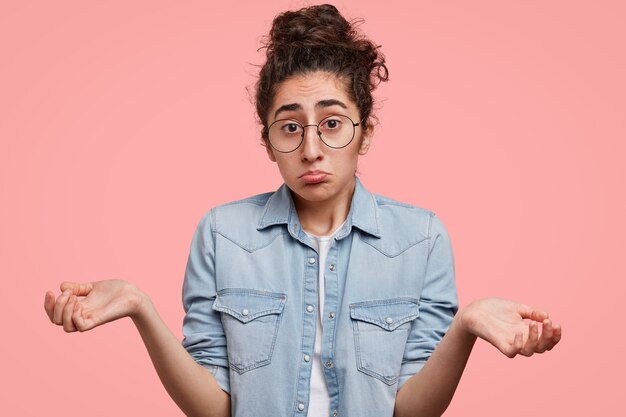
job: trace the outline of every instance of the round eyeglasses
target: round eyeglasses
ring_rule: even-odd
[[[280,119],[273,122],[266,130],[271,147],[275,150],[282,153],[288,153],[294,151],[304,142],[305,127],[316,127],[316,131],[321,141],[327,146],[334,149],[344,148],[350,144],[354,137],[355,129],[361,123],[354,123],[348,116],[342,115],[331,115],[324,118],[317,124],[303,125],[295,119]]]

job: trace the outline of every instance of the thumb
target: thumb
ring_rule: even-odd
[[[60,288],[62,292],[69,291],[74,295],[79,296],[85,296],[89,294],[93,288],[93,283],[84,283],[68,282],[66,281],[61,283]]]
[[[530,319],[538,322],[542,322],[549,317],[548,313],[542,310],[536,309],[531,307],[524,304],[521,304],[518,311],[522,318]]]

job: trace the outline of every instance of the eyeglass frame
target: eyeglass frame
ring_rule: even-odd
[[[324,117],[316,124],[311,124],[303,125],[298,120],[289,118],[278,119],[272,122],[263,132],[265,134],[270,145],[275,151],[282,153],[290,153],[296,151],[301,146],[304,141],[305,132],[305,128],[315,126],[317,135],[320,141],[329,148],[334,149],[341,149],[347,147],[354,139],[357,126],[361,126],[366,117],[363,117],[357,124],[347,115],[335,113]],[[347,118],[353,124],[353,133],[351,138],[344,146],[336,147],[332,146],[325,142],[320,131],[320,125],[327,119],[328,119],[334,116],[339,116]],[[281,121],[290,121],[294,122],[302,128],[301,141],[292,151],[282,151],[276,148],[272,143],[269,136],[269,130],[274,124]]]

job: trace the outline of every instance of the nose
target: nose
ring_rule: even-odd
[[[313,161],[318,159],[323,156],[323,151],[321,141],[318,134],[318,125],[305,125],[303,132],[303,142],[301,148],[301,156],[302,160],[309,161]]]

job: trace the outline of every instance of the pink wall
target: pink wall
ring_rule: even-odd
[[[93,280],[117,277],[131,280],[151,294],[168,325],[179,335],[181,322],[180,288],[191,235],[201,215],[213,205],[278,187],[281,177],[258,144],[258,131],[245,87],[253,84],[258,43],[277,11],[304,5],[301,1],[248,2],[158,2],[154,1],[60,2],[15,0],[0,3],[0,276],[4,284],[0,315],[3,327],[0,414],[10,416],[181,415],[161,386],[129,319],[82,334],[67,334],[49,323],[42,307],[44,292],[64,280]],[[622,161],[626,153],[626,31],[623,1],[559,1],[385,2],[341,1],[336,4],[350,17],[365,17],[364,31],[384,47],[392,80],[378,90],[380,120],[373,148],[361,163],[362,181],[372,191],[432,209],[442,217],[452,236],[457,261],[458,283],[462,305],[481,296],[500,295],[545,308],[564,329],[563,341],[551,354],[509,360],[485,343],[478,343],[447,416],[616,415],[623,404],[624,344],[622,309],[625,275],[626,227],[626,170]]]

